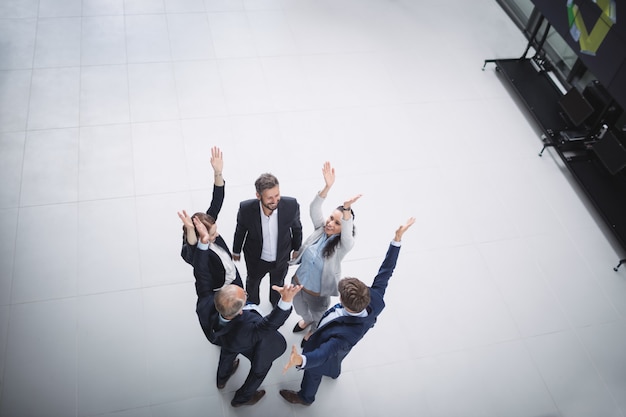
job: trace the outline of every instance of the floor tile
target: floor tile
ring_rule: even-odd
[[[4,372],[3,399],[0,409],[1,415],[39,414],[45,409],[48,415],[73,415],[76,411],[75,400],[78,387],[76,355],[76,339],[77,305],[75,298],[69,298],[60,300],[36,303],[17,304],[11,308],[6,354],[7,359]],[[42,321],[46,322],[45,326],[39,325]],[[40,349],[43,344],[47,349]]]
[[[25,206],[56,203],[76,202],[78,194],[78,150],[79,134],[78,129],[57,129],[51,130],[28,131],[26,138],[24,149],[20,198],[20,205]],[[50,163],[51,159],[56,163]]]
[[[144,64],[135,64],[129,65],[128,70],[130,101],[131,122],[153,122],[161,120],[171,120],[179,118],[179,110],[176,95],[176,90],[173,66],[169,63],[146,63]],[[155,84],[159,86],[159,89],[154,89]]]
[[[145,336],[143,330],[145,322],[141,292],[137,290],[79,297],[77,305],[78,321],[75,336],[78,351],[76,355],[78,382],[79,386],[77,403],[79,415],[91,415],[145,406],[149,404],[149,382],[146,363],[144,359],[145,345]],[[110,342],[116,340],[124,340],[124,344]]]
[[[125,123],[130,122],[130,113],[128,79],[128,74],[126,66],[120,65],[109,65],[105,66],[91,66],[81,69],[80,116],[80,122],[82,126],[89,126],[102,124]]]
[[[81,60],[82,65],[126,64],[127,60],[124,17],[115,14],[113,15],[107,15],[87,16],[82,18]]]
[[[77,127],[79,123],[79,103],[80,71],[78,67],[66,67],[51,69],[37,69],[33,71],[27,129],[48,129],[72,127]]]
[[[43,300],[49,300],[77,296],[77,242],[78,238],[77,207],[75,203],[33,207],[20,209],[17,227],[17,237],[15,246],[13,279],[11,300],[12,304]],[[47,248],[39,252],[36,263],[33,260],[32,251],[34,245]],[[37,236],[35,244],[31,236]]]
[[[0,47],[0,52],[3,57],[0,66],[0,70],[19,69],[32,69],[36,35],[37,20],[32,18],[21,18],[19,19],[3,19],[3,24],[0,28],[0,36],[4,39],[11,39],[14,41],[3,43]]]
[[[75,66],[80,65],[81,18],[77,17],[60,18],[40,19],[37,26],[37,37],[35,50],[34,63],[34,68],[58,67]]]

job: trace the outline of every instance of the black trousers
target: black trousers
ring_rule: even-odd
[[[240,353],[251,361],[251,367],[248,375],[243,385],[236,392],[232,402],[239,403],[244,403],[250,400],[265,378],[271,368],[273,361],[282,355],[286,350],[287,345],[285,339],[277,330],[270,333],[261,339],[251,348],[241,352],[234,352],[222,347],[219,360],[217,375],[217,380],[223,380],[232,370],[233,362],[239,353]]]
[[[247,266],[246,290],[248,294],[248,301],[255,304],[260,304],[260,300],[259,289],[262,278],[269,273],[270,277],[270,286],[269,299],[273,307],[276,306],[280,298],[280,294],[270,288],[274,285],[283,287],[284,283],[284,280],[287,274],[289,265],[286,263],[279,265],[275,262],[268,262],[261,260],[253,266]]]

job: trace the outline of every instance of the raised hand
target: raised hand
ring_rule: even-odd
[[[189,216],[185,210],[181,211],[183,212],[178,212],[179,217],[182,221],[186,229],[192,229],[194,228],[194,224],[190,216]]]
[[[285,284],[282,288],[276,285],[272,285],[272,289],[280,293],[281,295],[281,299],[286,302],[292,302],[294,297],[303,287],[300,285]]]
[[[219,187],[224,186],[224,181],[222,173],[223,167],[223,161],[221,149],[217,147],[213,147],[211,150],[211,165],[213,169],[214,173],[214,184]]]
[[[348,209],[352,207],[350,206],[362,197],[362,194],[358,194],[349,199],[344,201],[343,207],[346,209]]]
[[[335,181],[335,171],[333,167],[331,166],[330,162],[326,161],[324,164],[322,171],[326,187],[330,189],[333,185]]]
[[[416,219],[414,217],[410,217],[404,225],[399,226],[395,233],[395,235],[394,239],[396,242],[400,242],[403,234],[415,223]]]
[[[212,147],[211,152],[211,160],[210,158],[211,165],[215,173],[217,173],[221,174],[223,169],[223,158],[222,153],[219,147]]]
[[[302,365],[303,361],[302,356],[299,354],[295,345],[292,345],[292,348],[289,361],[284,367],[283,370],[283,374],[285,374],[289,368]]]

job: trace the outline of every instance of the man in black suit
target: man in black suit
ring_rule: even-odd
[[[241,202],[238,213],[233,245],[233,260],[238,261],[243,250],[247,270],[246,287],[250,303],[260,304],[259,287],[262,279],[268,272],[270,276],[270,289],[274,286],[283,286],[288,269],[292,251],[296,256],[302,242],[302,226],[300,220],[299,204],[295,198],[289,197],[281,197],[278,179],[272,174],[264,173],[255,181],[256,199],[251,199]],[[281,295],[275,291],[270,290],[269,300],[275,307]]]
[[[217,373],[217,388],[222,389],[239,366],[238,353],[251,360],[251,369],[244,383],[236,392],[230,404],[234,407],[245,405],[254,405],[265,395],[265,391],[258,389],[269,371],[274,360],[282,355],[286,348],[286,342],[283,336],[278,332],[278,328],[285,322],[291,313],[293,298],[302,287],[290,285],[283,287],[274,286],[273,290],[281,296],[276,306],[266,317],[260,314],[256,305],[246,303],[247,295],[241,286],[229,284],[216,291],[208,290],[198,295],[197,312],[205,334],[210,342],[221,347]],[[215,288],[215,285],[206,282],[213,279],[208,262],[210,237],[207,228],[198,218],[192,218],[199,238],[193,261],[195,281],[203,283],[195,288]]]

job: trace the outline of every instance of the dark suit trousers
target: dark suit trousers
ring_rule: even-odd
[[[318,372],[309,370],[305,370],[301,384],[301,388],[298,394],[302,400],[309,404],[315,402],[315,397],[321,382],[323,374]]]
[[[251,364],[251,369],[243,385],[237,390],[233,399],[234,403],[244,403],[250,400],[265,378],[271,368],[273,361],[282,355],[286,350],[287,345],[283,336],[277,331],[269,333],[265,336],[252,348],[240,353],[250,360]],[[223,379],[229,374],[232,369],[233,363],[238,353],[222,348],[218,365],[217,380]]]
[[[248,294],[248,301],[255,304],[260,305],[260,300],[259,289],[262,278],[269,272],[270,278],[270,286],[269,299],[273,307],[276,306],[280,298],[280,294],[270,288],[274,285],[283,287],[284,281],[288,271],[288,264],[278,265],[274,262],[268,262],[261,260],[253,267],[248,267],[246,283],[246,290]]]

